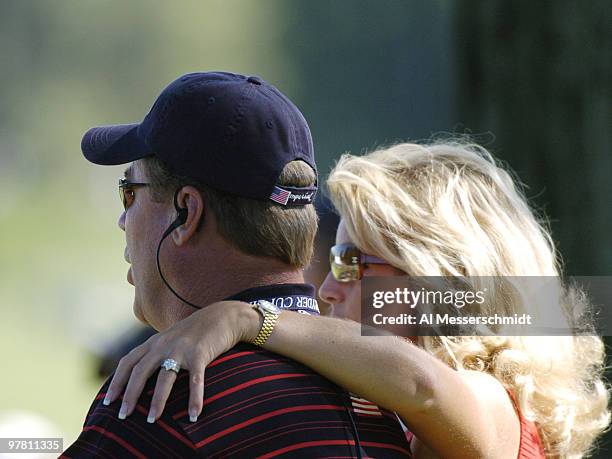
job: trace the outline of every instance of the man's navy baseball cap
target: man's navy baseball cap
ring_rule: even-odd
[[[192,178],[217,190],[252,199],[270,200],[286,206],[312,204],[317,186],[303,188],[279,186],[277,182],[280,174],[287,163],[296,160],[303,160],[316,172],[312,138],[307,122],[296,106],[276,88],[255,76],[246,76],[224,72],[189,73],[178,78],[163,90],[141,123],[94,127],[85,133],[81,145],[84,156],[93,163],[104,165],[123,164],[154,155],[177,174]]]

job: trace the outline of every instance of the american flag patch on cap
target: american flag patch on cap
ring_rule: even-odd
[[[277,186],[275,186],[273,192],[270,196],[270,199],[273,201],[283,205],[286,205],[288,201],[291,194],[291,192],[287,190],[285,190]]]
[[[284,206],[302,206],[313,203],[316,194],[317,188],[316,186],[308,187],[298,187],[284,186],[286,187],[275,186],[270,198],[273,201]]]

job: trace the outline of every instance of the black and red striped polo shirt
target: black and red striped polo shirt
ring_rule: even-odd
[[[187,411],[189,392],[188,372],[180,372],[161,418],[155,424],[148,424],[146,420],[157,375],[150,377],[133,414],[125,420],[118,420],[119,400],[108,406],[101,404],[110,380],[105,383],[92,404],[79,437],[64,453],[63,457],[101,457],[116,458],[139,457],[190,458],[194,457],[213,458],[287,457],[296,458],[344,458],[357,457],[356,442],[361,446],[361,457],[394,458],[410,456],[407,440],[395,415],[355,396],[351,396],[336,385],[299,363],[248,344],[240,344],[212,362],[206,370],[203,412],[196,423],[190,423]],[[311,312],[316,309],[313,286],[286,284],[250,289],[231,298],[247,301],[266,299],[287,308]]]

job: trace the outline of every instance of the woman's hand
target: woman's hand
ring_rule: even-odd
[[[103,402],[106,406],[117,399],[126,385],[123,401],[119,412],[119,418],[123,419],[132,413],[148,378],[157,370],[165,359],[172,358],[180,364],[181,368],[189,371],[190,375],[189,385],[190,391],[188,413],[192,422],[196,421],[202,410],[203,400],[205,367],[213,360],[221,354],[229,350],[241,341],[252,341],[260,329],[262,317],[247,303],[235,301],[222,301],[210,305],[194,313],[166,330],[155,335],[131,351],[121,359],[110,384]],[[177,375],[174,371],[160,371],[157,380],[147,421],[152,423],[161,416]]]

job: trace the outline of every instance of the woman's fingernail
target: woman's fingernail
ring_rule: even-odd
[[[189,415],[189,419],[192,423],[196,422],[198,418],[197,414],[195,414],[195,411],[191,411],[190,409]]]
[[[154,423],[155,423],[156,418],[155,417],[155,410],[151,409],[149,413],[147,418],[147,422],[151,424]]]
[[[110,397],[108,392],[103,400],[103,405],[108,406],[109,406],[111,402],[110,401]]]
[[[120,408],[118,416],[118,418],[122,420],[126,419],[127,409],[127,408],[126,404],[123,403]]]

